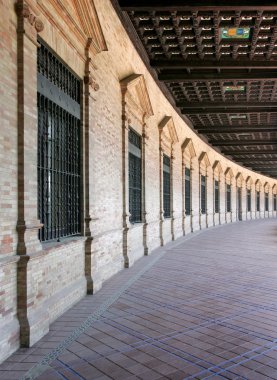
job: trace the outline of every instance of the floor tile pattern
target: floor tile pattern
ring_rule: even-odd
[[[143,258],[130,269],[122,271],[111,279],[96,295],[86,297],[63,315],[52,325],[49,333],[32,348],[19,350],[0,366],[0,380],[22,379],[59,380],[63,379],[74,380],[106,379],[123,380],[139,379],[144,380],[169,379],[243,379],[250,380],[277,379],[277,219],[269,219],[230,224],[192,234],[157,250],[148,257]]]

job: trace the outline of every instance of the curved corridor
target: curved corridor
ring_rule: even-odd
[[[225,225],[189,235],[155,251],[151,256],[142,258],[132,268],[122,271],[107,282],[96,295],[86,297],[52,324],[50,332],[32,348],[19,350],[0,366],[0,379],[32,378],[47,379],[146,379],[277,379],[277,250],[277,219],[268,219]]]

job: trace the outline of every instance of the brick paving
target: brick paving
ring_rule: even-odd
[[[23,379],[57,380],[112,379],[116,380],[199,379],[246,379],[250,380],[277,379],[277,219],[248,221],[218,227],[192,234],[155,251],[148,257],[141,258],[132,268],[122,271],[104,284],[103,288],[94,296],[87,296],[52,324],[50,332],[32,348],[19,350],[0,366],[0,380]]]

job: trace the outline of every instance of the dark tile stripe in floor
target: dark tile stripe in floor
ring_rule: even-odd
[[[45,357],[53,357],[53,361],[37,379],[44,380],[68,379],[72,380],[107,379],[129,380],[134,379],[246,379],[250,380],[277,379],[277,219],[237,223],[207,230],[176,242],[139,261],[135,266],[118,274],[104,285],[103,289],[94,296],[87,297],[58,319],[51,327],[50,333],[30,349],[21,349],[0,366],[0,379],[9,379],[27,378],[26,372]],[[53,355],[53,350],[89,317],[100,311],[101,316],[85,329],[57,355]]]

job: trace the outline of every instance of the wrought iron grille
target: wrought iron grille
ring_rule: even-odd
[[[214,188],[215,204],[215,213],[219,213],[219,182],[220,181],[216,180],[214,182]]]
[[[273,196],[273,210],[276,211],[277,209],[277,196],[275,193]]]
[[[231,186],[232,185],[228,184],[226,186],[226,210],[227,212],[231,212]]]
[[[249,189],[247,189],[247,211],[250,212],[251,212],[251,190]]]
[[[171,181],[170,162],[170,158],[164,154],[163,159],[163,201],[164,217],[166,218],[170,218],[171,216]]]
[[[256,211],[258,211],[259,213],[260,209],[260,191],[256,191]]]
[[[202,214],[206,214],[206,176],[201,175],[201,212]]]
[[[269,209],[269,194],[267,193],[265,193],[265,211],[267,212]]]
[[[242,220],[242,192],[241,187],[238,187],[237,190],[237,209],[238,219],[241,220]]]
[[[41,241],[59,240],[61,238],[80,234],[81,230],[80,215],[80,175],[81,171],[80,160],[80,82],[40,40],[40,46],[38,50],[38,166],[38,216],[43,225],[39,233],[39,237]]]
[[[141,137],[131,129],[129,131],[129,202],[130,222],[133,223],[138,223],[142,221],[142,184],[141,171],[142,167],[141,162]]]
[[[190,169],[186,167],[185,170],[185,213],[186,215],[190,215],[191,211],[191,173]]]

